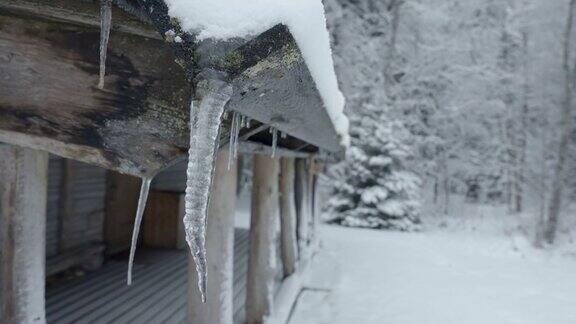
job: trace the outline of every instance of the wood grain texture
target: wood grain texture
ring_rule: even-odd
[[[46,218],[47,186],[48,154],[38,151],[0,144],[0,213],[0,297],[1,301],[0,322],[5,323],[45,323],[44,297],[45,263],[45,240]]]
[[[137,175],[153,173],[184,153],[187,145],[188,108],[191,88],[170,51],[162,41],[123,33],[111,33],[104,90],[97,89],[99,30],[89,26],[42,20],[21,16],[7,16],[4,12],[0,13],[0,141],[44,149],[59,155],[99,165],[106,168]]]

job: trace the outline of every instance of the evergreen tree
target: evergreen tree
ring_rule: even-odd
[[[355,127],[351,128],[352,147],[348,150],[346,161],[331,168],[329,175],[332,179],[330,184],[331,193],[327,208],[328,221],[347,226],[392,229],[407,231],[417,229],[420,223],[419,214],[419,190],[421,183],[420,178],[414,173],[406,169],[405,163],[412,158],[411,147],[405,143],[409,137],[409,133],[402,123],[385,120],[382,108],[367,104],[359,115],[351,119]]]

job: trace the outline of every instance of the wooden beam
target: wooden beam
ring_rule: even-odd
[[[208,265],[206,304],[202,303],[198,285],[198,278],[195,265],[191,255],[189,256],[188,269],[189,276],[188,285],[188,323],[194,324],[199,323],[232,324],[233,320],[233,267],[234,245],[234,222],[236,195],[237,170],[234,164],[228,171],[228,149],[222,149],[218,154],[216,163],[209,210],[206,238],[207,257]]]
[[[139,176],[154,173],[185,153],[188,145],[188,112],[192,87],[165,41],[127,33],[112,32],[110,37],[104,90],[98,88],[99,48],[100,30],[91,25],[53,19],[40,19],[33,13],[0,10],[0,103],[0,141],[21,146],[45,150],[60,156],[101,166],[105,168]],[[21,6],[34,7],[33,1],[40,3],[37,12],[52,6],[58,8],[74,8],[76,4],[85,10],[76,14],[98,19],[98,2],[33,0],[23,2]]]
[[[277,159],[266,156],[259,155],[254,156],[250,234],[250,249],[247,284],[246,311],[246,324],[258,324],[263,323],[265,318],[271,314],[273,307],[275,264],[277,244],[278,205],[279,201],[278,189],[279,164]]]
[[[83,25],[99,28],[100,24],[99,13],[99,7],[88,1],[70,1],[38,0],[3,0],[0,4],[0,11],[23,15],[40,17],[46,20],[58,21]],[[163,38],[150,26],[140,21],[146,18],[139,14],[138,17],[128,14],[119,8],[113,7],[113,31],[131,34],[157,39]],[[114,0],[117,4],[126,0]]]
[[[246,141],[242,141],[238,143],[238,150],[240,153],[266,155],[271,156],[273,151],[272,147],[264,144],[254,142]],[[303,158],[307,158],[314,155],[314,153],[301,152],[297,152],[292,150],[277,147],[275,152],[275,156],[284,157]]]
[[[48,153],[0,144],[0,279],[0,292],[1,298],[0,323],[45,323],[45,310],[44,306],[45,286],[45,241],[46,219],[47,185]]]
[[[280,193],[281,239],[281,255],[284,273],[284,277],[293,274],[296,270],[296,264],[298,257],[297,239],[296,230],[295,190],[294,186],[295,174],[295,162],[293,158],[281,158],[281,165],[280,188]]]

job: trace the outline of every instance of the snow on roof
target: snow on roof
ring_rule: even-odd
[[[170,16],[178,18],[184,29],[196,34],[200,40],[211,38],[224,40],[236,37],[247,37],[257,35],[280,23],[287,25],[295,39],[305,60],[337,132],[341,137],[341,144],[349,146],[348,120],[344,113],[345,100],[339,88],[334,68],[329,35],[327,30],[323,4],[320,0],[164,0],[169,8]]]

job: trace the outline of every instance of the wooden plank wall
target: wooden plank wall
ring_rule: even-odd
[[[105,209],[106,177],[106,170],[83,163],[69,160],[72,175],[69,179],[70,183],[70,190],[67,197],[70,201],[70,211],[68,219],[66,238],[64,237],[66,248],[77,248],[88,244],[101,243],[103,235],[103,224]]]
[[[80,262],[91,261],[86,259],[91,258],[95,252],[94,247],[101,244],[103,240],[103,225],[105,209],[106,177],[106,170],[84,163],[68,160],[55,156],[49,156],[48,195],[46,209],[47,220],[46,235],[46,245],[47,273],[53,273]]]
[[[47,216],[46,239],[46,257],[48,258],[56,256],[59,250],[59,233],[60,221],[59,217],[60,199],[60,195],[62,176],[63,159],[55,156],[51,154],[49,161],[48,189],[47,206]]]
[[[174,192],[184,192],[186,185],[186,177],[187,159],[184,160],[164,170],[157,175],[154,179],[151,185],[152,189],[156,190]]]

